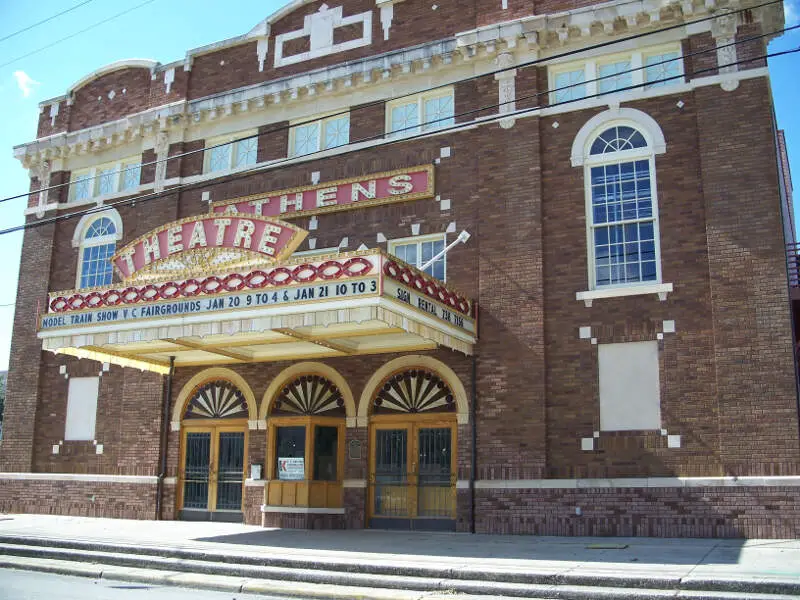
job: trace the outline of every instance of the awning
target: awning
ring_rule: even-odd
[[[477,309],[473,302],[442,283],[377,249],[288,261],[238,272],[175,280],[50,294],[47,314],[41,318],[39,335],[44,350],[162,373],[168,372],[171,355],[177,367],[336,357],[424,350],[444,346],[470,355],[477,336]]]

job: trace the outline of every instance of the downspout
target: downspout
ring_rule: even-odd
[[[476,379],[477,365],[477,355],[473,352],[472,359],[472,381],[470,417],[471,425],[471,462],[469,486],[470,490],[470,531],[472,534],[476,533],[476,526],[475,522],[476,510],[476,501],[475,488],[477,464],[477,409],[477,383]]]
[[[159,472],[157,481],[156,502],[156,520],[162,520],[163,489],[167,466],[167,453],[169,422],[169,411],[171,403],[172,393],[172,379],[174,372],[174,363],[175,357],[171,355],[169,371],[164,380],[164,387],[162,393],[162,409],[160,451],[160,461]]]

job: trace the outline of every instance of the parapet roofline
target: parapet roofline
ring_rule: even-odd
[[[182,65],[191,65],[193,57],[251,42],[259,38],[265,38],[270,35],[271,25],[294,11],[316,0],[294,0],[276,11],[253,27],[249,32],[188,50],[183,60],[173,61],[167,64],[163,64],[151,59],[125,59],[117,61],[96,69],[79,80],[69,87],[64,95],[51,98],[39,103],[40,110],[46,106],[69,98],[74,91],[94,80],[104,75],[120,69],[134,67],[148,68],[153,72],[160,71]],[[376,6],[399,3],[404,0],[376,0]]]
[[[89,83],[107,74],[120,70],[128,68],[145,68],[153,72],[160,66],[159,62],[151,59],[137,58],[132,58],[115,61],[96,69],[83,77],[68,87],[64,95],[39,102],[40,109],[55,102],[68,98],[77,90]]]

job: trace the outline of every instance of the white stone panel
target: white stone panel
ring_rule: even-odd
[[[99,377],[74,377],[69,380],[67,411],[64,440],[93,440],[95,436],[95,428],[98,396],[99,390]]]
[[[600,417],[601,431],[642,430],[657,430],[661,429],[660,410],[660,395],[658,345],[656,341],[609,344],[598,345],[599,365]]]

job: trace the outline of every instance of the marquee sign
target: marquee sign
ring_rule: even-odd
[[[380,204],[414,200],[434,197],[434,171],[431,165],[410,168],[348,179],[217,202],[212,204],[212,211],[216,213],[237,214],[246,214],[259,216],[288,218],[351,209]]]
[[[307,232],[293,225],[277,220],[254,215],[241,216],[233,215],[206,214],[187,218],[166,224],[133,241],[120,250],[112,257],[112,261],[123,280],[152,277],[166,277],[172,274],[190,274],[195,271],[219,270],[234,267],[250,261],[255,257],[272,263],[289,257],[306,237]]]
[[[387,306],[404,307],[412,319],[416,316],[448,325],[468,335],[477,335],[477,307],[471,300],[424,273],[377,250],[321,258],[307,262],[296,261],[261,269],[156,283],[129,284],[125,287],[96,288],[92,290],[51,293],[47,314],[41,317],[40,331],[45,332],[67,328],[105,326],[128,323],[132,326],[144,326],[151,321],[206,315],[210,318],[218,318],[242,311],[267,311],[274,309],[322,310],[328,302],[358,301],[376,297],[388,302]]]

